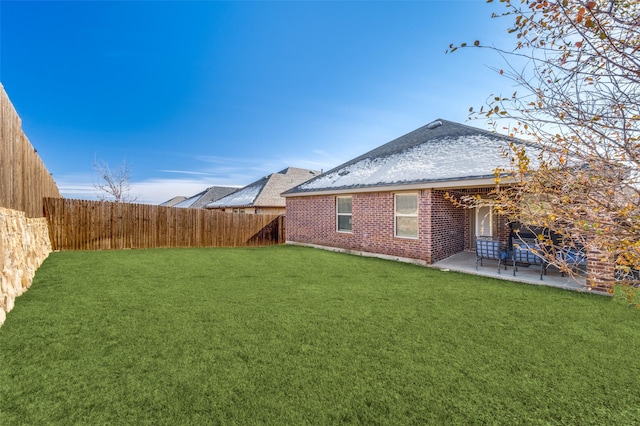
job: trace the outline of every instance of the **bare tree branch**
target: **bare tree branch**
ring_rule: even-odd
[[[128,202],[136,202],[137,196],[132,195],[130,181],[132,173],[130,168],[125,159],[117,170],[111,170],[107,163],[96,158],[94,160],[93,167],[98,176],[98,181],[93,183],[97,193],[98,198],[103,201]]]
[[[567,273],[571,270],[557,253],[567,247],[586,248],[614,258],[619,271],[640,270],[640,6],[638,0],[602,0],[596,1],[552,0],[502,0],[506,12],[493,17],[514,19],[509,33],[515,36],[515,47],[511,49],[483,45],[479,42],[450,47],[450,52],[462,48],[484,48],[496,51],[504,59],[506,71],[495,67],[499,74],[515,83],[519,91],[511,96],[492,96],[479,111],[471,109],[470,119],[486,119],[495,130],[506,118],[516,124],[507,129],[510,135],[538,143],[542,148],[540,167],[530,168],[527,153],[518,152],[514,144],[508,155],[515,159],[509,176],[518,184],[508,187],[496,187],[492,200],[494,207],[511,219],[538,228],[544,228],[560,238],[560,242],[543,235],[546,259]],[[460,201],[468,207],[479,201],[469,197]],[[522,70],[512,64],[523,63]]]

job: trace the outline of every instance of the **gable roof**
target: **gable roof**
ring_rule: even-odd
[[[271,174],[236,191],[216,201],[209,203],[206,208],[241,207],[284,207],[286,203],[281,193],[314,177],[320,174],[320,172],[311,170],[289,167],[279,172]]]
[[[183,196],[176,196],[172,198],[171,199],[159,204],[159,206],[171,207],[187,199],[187,197]]]
[[[233,187],[212,186],[199,193],[188,198],[174,205],[174,207],[187,208],[204,208],[209,203],[219,199],[237,190],[239,188]]]
[[[322,174],[284,193],[284,196],[323,192],[345,192],[349,190],[359,190],[411,185],[434,186],[443,186],[472,180],[493,179],[496,167],[509,167],[510,161],[502,155],[511,142],[527,145],[527,152],[538,152],[536,146],[509,137],[442,119],[438,119]]]

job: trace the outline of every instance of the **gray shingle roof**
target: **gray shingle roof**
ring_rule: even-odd
[[[280,194],[285,191],[318,175],[320,172],[311,170],[289,167],[279,172],[271,174],[252,183],[214,202],[208,204],[206,208],[239,207],[284,207],[286,202]]]
[[[237,190],[239,188],[234,187],[212,186],[201,192],[188,198],[181,202],[174,205],[174,207],[189,208],[203,208],[211,202],[219,199]]]
[[[509,167],[509,159],[502,155],[512,141],[527,146],[527,152],[537,154],[539,149],[533,145],[491,132],[445,120],[439,119],[383,145],[322,174],[284,193],[284,195],[312,192],[369,188],[451,181],[451,182],[493,177],[496,167]]]
[[[169,207],[174,206],[179,203],[187,199],[187,197],[183,196],[176,196],[172,198],[171,199],[159,204],[160,206],[164,206]]]

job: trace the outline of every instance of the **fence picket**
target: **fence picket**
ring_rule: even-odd
[[[199,209],[188,209],[140,204],[136,204],[51,198],[43,198],[45,215],[49,221],[53,250],[132,249],[137,248],[192,247],[230,247],[279,244],[284,242],[284,221],[282,216],[238,214]]]
[[[21,120],[1,84],[0,85],[0,206],[15,210],[22,211],[29,217],[43,217],[42,197],[60,197],[59,189],[35,149],[21,129]]]

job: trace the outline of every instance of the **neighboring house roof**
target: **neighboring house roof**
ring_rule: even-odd
[[[533,145],[509,137],[442,119],[439,119],[322,174],[284,193],[284,196],[324,192],[345,192],[351,190],[377,189],[387,187],[414,185],[419,186],[447,186],[455,183],[493,179],[496,167],[510,167],[510,160],[503,155],[510,142],[526,145],[531,158],[536,158],[539,148]]]
[[[173,206],[185,200],[188,197],[182,196],[176,196],[172,198],[171,199],[159,204],[160,206],[164,206],[169,207]]]
[[[289,167],[279,172],[271,174],[236,191],[218,200],[208,204],[206,208],[243,207],[285,207],[286,202],[281,193],[314,177],[321,173],[318,171]]]
[[[174,207],[187,208],[203,208],[211,202],[219,199],[237,190],[239,188],[233,187],[212,186],[201,192],[188,198],[181,202],[174,205]]]

